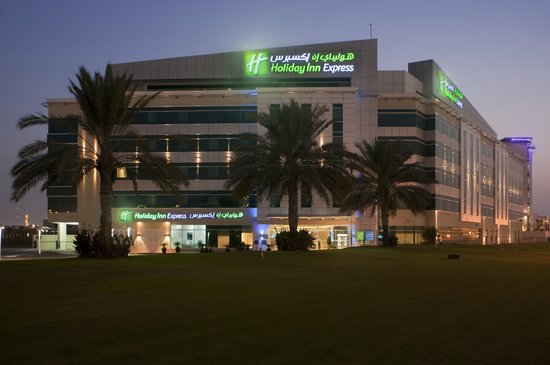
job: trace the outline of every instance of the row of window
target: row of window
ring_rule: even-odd
[[[222,82],[218,79],[214,80],[202,80],[197,84],[191,83],[169,84],[151,84],[147,85],[147,90],[196,90],[200,91],[207,90],[254,90],[259,87],[347,87],[351,86],[351,78],[313,78],[309,77],[303,78],[287,78],[283,77],[279,78],[273,77],[267,78],[257,78],[227,79]]]
[[[52,143],[72,143],[76,144],[78,141],[78,135],[75,133],[51,133],[53,134],[48,134],[47,138],[47,142]]]
[[[460,159],[460,153],[446,145],[433,141],[426,141],[416,137],[380,136],[379,139],[397,141],[401,144],[406,146],[406,148],[414,154],[424,157],[437,157],[452,164],[453,162],[458,169],[458,162]]]
[[[459,199],[445,196],[432,197],[430,205],[428,209],[431,210],[438,210],[451,212],[456,213],[460,213],[460,204]]]
[[[164,208],[177,207],[200,208],[219,208],[256,207],[256,196],[252,195],[246,199],[239,200],[235,199],[230,191],[186,191],[184,195],[178,196],[169,193],[151,192],[139,192],[139,194],[131,191],[127,192],[116,191],[114,196],[113,205],[114,208],[130,207],[147,207]]]
[[[235,151],[242,145],[250,142],[240,139],[238,135],[217,135],[191,136],[187,135],[169,136],[153,136],[155,135],[144,136],[142,140],[131,139],[123,137],[117,137],[112,139],[113,151],[120,153],[127,152],[135,152],[144,149],[150,152],[206,152]]]
[[[457,141],[459,140],[459,128],[437,116],[431,115],[427,115],[415,110],[381,109],[378,114],[378,126],[383,127],[415,127],[427,131],[432,130],[436,130],[449,137]]]
[[[493,206],[482,204],[481,207],[481,215],[487,217],[494,217],[495,211],[494,206]]]
[[[66,212],[77,212],[77,196],[48,196],[48,210],[51,212],[57,212],[61,213]]]
[[[457,170],[459,165],[460,157],[460,151],[457,150],[447,145],[439,143],[435,143],[435,156],[443,160],[444,165],[450,169],[454,166]]]
[[[518,205],[522,205],[524,200],[523,197],[523,191],[521,187],[522,186],[521,181],[515,178],[511,177],[509,177],[508,182],[508,198],[510,203]]]
[[[303,191],[301,192],[300,201],[300,207],[303,208],[311,208],[312,206],[312,196],[311,192]],[[273,193],[269,195],[270,203],[270,207],[273,208],[279,208],[280,206],[281,201],[278,193]],[[335,207],[339,207],[338,203],[337,202],[333,202],[332,206]]]
[[[78,121],[77,119],[66,117],[68,118],[50,119],[48,126],[48,133],[63,133],[78,134]]]
[[[481,152],[482,156],[484,156],[492,160],[494,160],[494,150],[493,146],[483,141],[482,140],[481,147]]]
[[[333,143],[343,143],[343,104],[333,104],[333,113],[332,118],[333,122],[332,126],[333,138]]]
[[[454,188],[460,188],[460,179],[458,174],[451,171],[440,169],[435,169],[435,179],[437,183],[443,185],[448,186]]]
[[[167,108],[148,108],[143,111],[138,112],[133,124],[205,124],[218,123],[222,124],[239,123],[256,123],[257,113],[256,106],[218,106],[204,107],[189,107]]]
[[[508,212],[508,218],[511,220],[518,220],[523,219],[524,215],[524,213],[520,211],[516,211],[510,210]]]
[[[509,162],[509,166],[510,170],[517,174],[521,176],[522,175],[524,174],[524,168],[522,164],[513,159],[510,159]]]
[[[482,184],[481,187],[481,195],[486,197],[493,198],[494,198],[495,194],[495,187],[487,184]]]
[[[229,166],[227,163],[217,162],[212,163],[179,163],[175,165],[184,173],[188,180],[225,180],[229,179]],[[132,178],[132,176],[136,176],[137,180],[149,180],[149,177],[144,170],[138,167],[129,165],[125,167],[117,169],[117,178],[123,180]]]

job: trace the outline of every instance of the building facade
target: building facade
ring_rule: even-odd
[[[415,216],[405,210],[399,210],[397,216],[390,220],[392,234],[398,235],[400,243],[420,243],[422,230],[436,226],[443,241],[489,244],[516,241],[530,205],[530,165],[525,155],[498,139],[494,131],[438,65],[433,60],[410,63],[407,71],[378,71],[376,39],[253,50],[137,62],[113,65],[116,72],[131,73],[139,94],[159,93],[146,109],[139,113],[133,126],[147,141],[148,150],[163,155],[186,173],[191,184],[177,197],[161,191],[144,176],[138,183],[139,191],[135,192],[125,169],[140,169],[130,165],[117,171],[113,216],[115,230],[136,237],[134,252],[159,252],[162,242],[173,248],[176,242],[189,249],[195,249],[203,245],[220,248],[241,243],[251,245],[256,241],[270,243],[276,233],[286,227],[287,201],[276,196],[261,201],[251,194],[247,199],[236,200],[225,187],[229,165],[242,133],[264,133],[256,121],[257,113],[268,112],[293,99],[303,105],[326,104],[333,125],[320,136],[320,143],[340,142],[353,151],[356,141],[376,138],[397,139],[414,147],[414,157],[433,173],[434,183],[428,187],[433,196],[432,205],[425,215]],[[314,196],[301,198],[300,226],[311,231],[317,239],[317,248],[326,248],[329,237],[339,248],[377,242],[378,216],[341,213],[335,204],[328,204]],[[59,223],[60,241],[69,245],[72,240],[63,233],[65,224],[77,224],[85,229],[99,226],[98,176],[90,174],[76,190],[63,181],[48,189],[49,221]],[[95,142],[75,125],[49,126],[48,139],[73,144],[77,150]],[[49,115],[63,115],[79,113],[73,99],[49,99]],[[114,136],[113,143],[118,153],[140,153],[135,140]]]

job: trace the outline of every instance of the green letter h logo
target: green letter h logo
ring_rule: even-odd
[[[132,222],[132,211],[130,210],[125,209],[119,211],[119,221],[122,222]]]
[[[267,62],[268,60],[268,56],[266,52],[245,52],[245,76],[250,76],[267,75],[268,71],[268,66]]]

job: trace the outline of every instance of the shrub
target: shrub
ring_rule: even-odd
[[[76,251],[79,257],[92,257],[92,238],[87,230],[82,230],[77,233],[73,242]]]
[[[134,240],[131,236],[129,237],[124,235],[116,234],[113,237],[114,241],[113,243],[115,256],[112,257],[127,257],[130,252]]]
[[[394,236],[388,236],[383,239],[382,245],[385,247],[397,247],[398,243],[398,237]]]
[[[423,243],[434,245],[436,241],[438,234],[438,230],[434,227],[430,227],[423,230],[422,235]]]
[[[306,251],[313,246],[315,238],[308,230],[302,229],[293,235],[288,231],[282,231],[277,234],[275,238],[276,243],[278,250],[283,251]]]
[[[133,244],[133,238],[121,235],[115,235],[105,240],[101,238],[99,231],[91,236],[90,232],[86,230],[81,230],[76,236],[73,242],[76,251],[80,257],[109,258],[127,257]]]

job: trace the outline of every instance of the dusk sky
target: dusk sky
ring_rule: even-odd
[[[19,132],[16,121],[27,113],[47,112],[41,104],[49,98],[69,97],[67,86],[81,64],[92,71],[103,70],[106,64],[261,48],[362,39],[369,38],[369,23],[373,24],[373,38],[378,38],[378,66],[380,70],[406,70],[409,62],[432,59],[438,63],[495,130],[500,138],[515,136],[534,137],[534,212],[546,215],[550,214],[550,122],[548,89],[550,85],[550,0],[500,1],[496,0],[428,1],[359,1],[298,1],[263,1],[181,1],[102,1],[21,1],[0,2],[0,118],[3,128],[0,137],[2,156],[0,160],[0,224],[22,224],[25,212],[29,213],[31,223],[41,224],[47,216],[46,195],[37,189],[29,193],[17,206],[10,199],[12,179],[9,172],[21,147],[32,141],[45,138],[46,129],[38,127]]]

